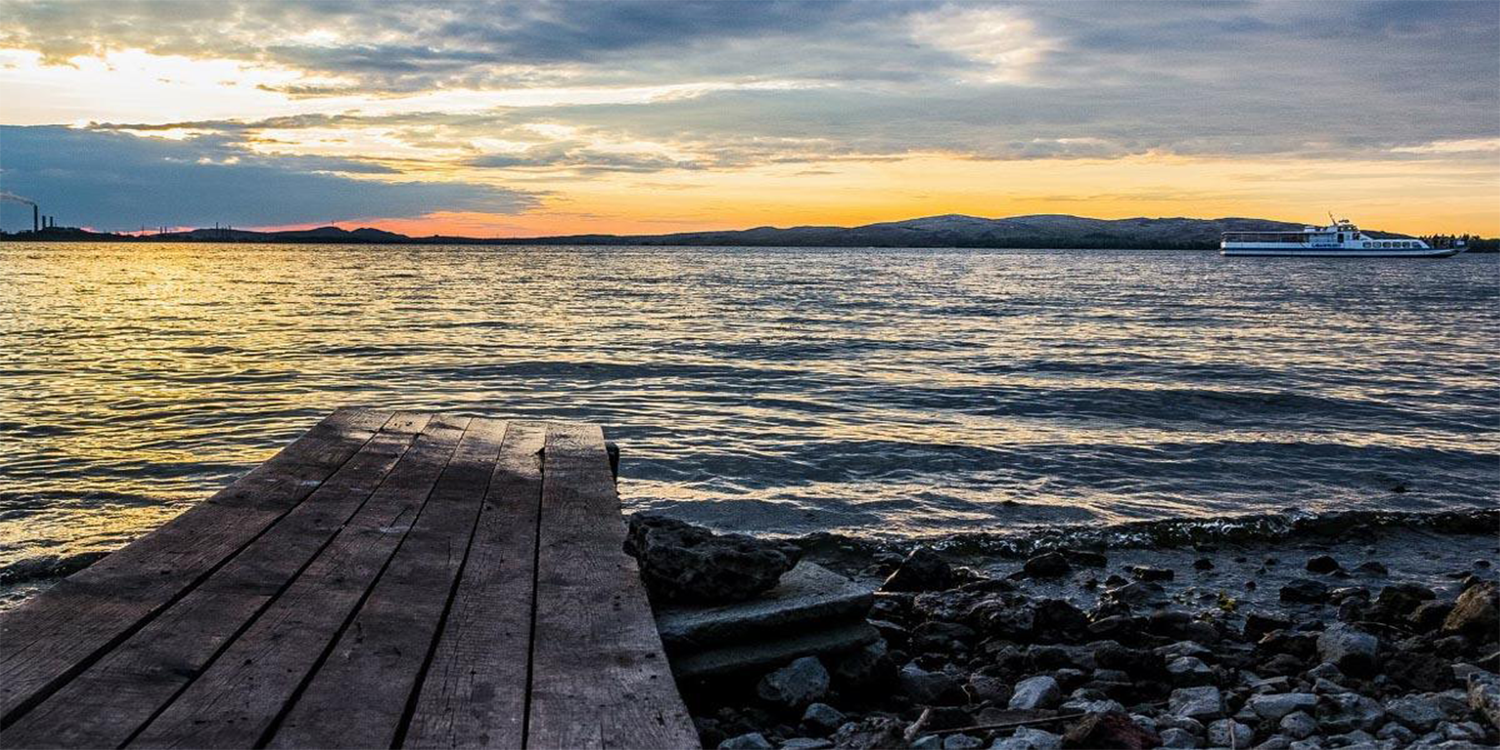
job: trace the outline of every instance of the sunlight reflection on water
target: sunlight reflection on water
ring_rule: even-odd
[[[1496,256],[1441,261],[1241,259],[1183,252],[623,248],[462,248],[136,244],[0,246],[0,568],[28,558],[113,548],[229,482],[340,404],[442,410],[502,417],[583,419],[601,423],[624,448],[622,492],[629,509],[659,508],[733,529],[794,533],[821,530],[893,535],[1301,509],[1487,507],[1496,501]]]

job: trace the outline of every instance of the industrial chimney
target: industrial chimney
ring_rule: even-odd
[[[39,231],[39,207],[35,204],[33,204],[33,233]]]

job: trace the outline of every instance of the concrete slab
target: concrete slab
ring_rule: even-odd
[[[656,623],[664,645],[669,654],[703,650],[718,646],[793,635],[821,622],[835,620],[862,619],[873,603],[873,591],[819,565],[804,560],[783,576],[777,586],[753,600],[713,606],[693,605],[671,605],[656,610]]]
[[[753,643],[747,643],[668,657],[677,681],[718,676],[751,670],[762,670],[782,665],[802,656],[831,654],[853,651],[879,639],[879,633],[862,618],[833,624],[819,624],[816,628],[800,634]]]

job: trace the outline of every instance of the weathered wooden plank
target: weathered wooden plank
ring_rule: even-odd
[[[252,746],[257,743],[332,647],[419,516],[468,425],[468,418],[433,418],[383,484],[300,576],[193,682],[131,741],[134,746],[211,748]]]
[[[663,748],[698,747],[697,734],[674,685],[634,561],[623,553],[624,526],[600,428],[586,425],[551,425],[548,432],[544,456],[530,706],[526,746],[542,748]]]
[[[234,484],[144,537],[65,580],[41,596],[0,618],[0,726],[8,725],[174,601],[178,599],[315,490],[365,444],[391,415],[363,410],[340,410]]]
[[[530,650],[537,524],[542,478],[541,456],[546,430],[544,425],[512,421],[508,426],[465,566],[401,745],[410,748],[522,748]]]
[[[12,747],[117,747],[124,743],[212,660],[216,653],[301,571],[374,492],[430,419],[427,415],[396,414],[372,440],[311,495],[212,576],[0,734],[0,742]]]
[[[266,746],[289,748],[349,748],[392,747],[400,731],[403,717],[419,686],[419,680],[460,573],[463,569],[506,429],[504,421],[475,419],[470,425],[421,514],[338,643],[276,727]]]

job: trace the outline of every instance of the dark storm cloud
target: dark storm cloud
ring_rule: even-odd
[[[0,128],[0,174],[5,185],[35,200],[66,223],[85,223],[99,228],[128,229],[142,225],[204,225],[222,219],[245,225],[296,223],[348,218],[420,216],[435,210],[466,210],[516,214],[536,203],[532,195],[482,185],[361,180],[315,170],[370,171],[350,162],[309,157],[266,157],[252,155],[220,137],[201,137],[175,141],[53,126]],[[30,214],[10,222],[30,225]]]

